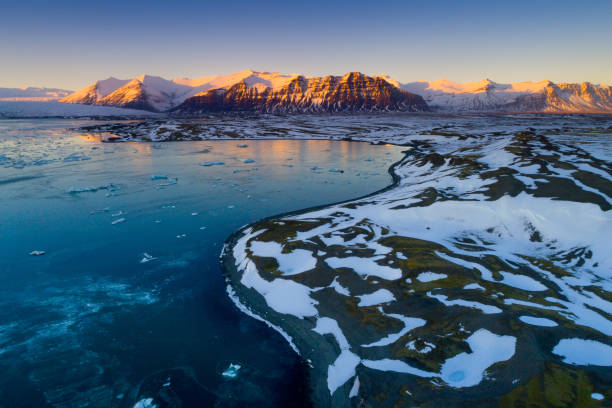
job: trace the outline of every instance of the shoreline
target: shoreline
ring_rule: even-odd
[[[299,327],[300,319],[291,318],[289,323],[287,317],[273,311],[267,306],[264,298],[257,292],[252,289],[247,289],[241,285],[233,285],[233,279],[240,279],[232,249],[245,232],[254,226],[265,221],[302,214],[375,196],[393,189],[397,187],[402,179],[395,171],[396,167],[400,165],[412,154],[418,153],[414,150],[419,141],[410,144],[393,144],[408,148],[401,159],[393,163],[387,170],[392,178],[391,184],[374,192],[358,197],[350,199],[269,216],[248,224],[235,231],[225,240],[220,257],[220,266],[227,285],[226,291],[231,300],[240,312],[262,322],[279,333],[289,344],[299,357],[309,368],[307,382],[311,388],[310,396],[313,406],[346,406],[351,404],[350,399],[337,398],[347,396],[348,392],[330,394],[325,383],[317,379],[327,377],[326,367],[336,358],[337,350],[334,344],[324,340],[323,336],[315,335],[311,328]],[[280,321],[285,324],[289,324],[290,330],[298,332],[301,336],[292,335],[280,326]],[[312,356],[307,357],[299,350],[313,350]],[[342,387],[349,389],[354,384],[349,380]],[[305,317],[305,320],[315,324],[314,319]],[[350,140],[350,142],[358,142],[375,143],[357,140]],[[330,360],[319,355],[332,356]]]

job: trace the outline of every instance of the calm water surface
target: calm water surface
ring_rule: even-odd
[[[30,120],[26,121],[0,121],[0,387],[0,406],[74,406],[131,407],[142,398],[153,398],[158,406],[304,406],[307,399],[306,368],[278,333],[239,312],[228,298],[217,260],[224,240],[242,225],[275,214],[357,197],[378,190],[392,182],[386,168],[401,157],[403,148],[346,142],[308,141],[236,141],[104,144],[88,135],[66,129],[86,122],[59,120]],[[234,379],[221,375],[230,363],[242,366]],[[206,167],[199,163],[221,161],[225,164]],[[46,251],[44,256],[30,256],[33,250]],[[153,180],[152,175],[168,176]]]

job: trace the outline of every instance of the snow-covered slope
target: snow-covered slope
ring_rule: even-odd
[[[444,79],[430,82],[422,81],[398,85],[403,89],[421,95],[433,110],[455,112],[494,111],[503,111],[520,112],[527,111],[550,112],[578,112],[593,113],[612,112],[612,87],[604,85],[594,85],[587,82],[580,84],[556,84],[550,81],[526,82],[507,84],[496,83],[487,78],[481,81],[462,84]]]
[[[165,79],[147,75],[125,80],[110,78],[95,83],[61,99],[60,102],[121,107],[161,112],[175,109],[196,95],[202,104],[205,95],[218,101],[220,95],[233,101],[226,108],[233,110],[246,104],[264,106],[266,111],[277,110],[274,106],[281,106],[284,111],[311,111],[310,107],[328,106],[331,100],[341,105],[323,110],[359,110],[364,107],[362,98],[370,98],[367,81],[355,82],[350,86],[365,87],[344,94],[350,99],[344,99],[331,91],[342,77],[308,77],[297,74],[283,74],[276,72],[259,72],[247,70],[231,74],[203,77],[194,79],[184,78]],[[555,83],[550,81],[526,82],[507,84],[497,83],[488,79],[467,83],[457,83],[444,79],[436,81],[421,81],[402,84],[388,75],[381,75],[374,77],[365,77],[384,81],[393,87],[423,97],[430,110],[450,112],[557,112],[612,113],[612,88],[606,85]],[[395,110],[401,105],[395,106],[391,99],[379,100],[374,106]],[[376,95],[381,95],[380,86]],[[314,89],[318,86],[329,88]],[[190,109],[196,109],[193,103]]]
[[[242,111],[281,113],[364,111],[426,111],[427,106],[422,97],[402,90],[380,77],[371,77],[358,72],[351,72],[343,76],[309,77],[299,75],[273,78],[274,82],[262,76],[250,76],[229,87],[213,89],[196,94],[173,110],[178,113],[190,115],[209,112]]]
[[[26,87],[28,88],[0,88],[0,101],[45,101],[56,100],[65,97],[71,93],[72,91],[62,89],[52,88]]]
[[[298,75],[287,75],[278,73],[260,72],[247,70],[232,74],[197,78],[198,79],[180,78],[169,80],[154,76],[145,75],[129,80],[120,80],[112,78],[97,82],[70,95],[60,100],[60,102],[111,106],[116,106],[155,111],[164,111],[178,106],[188,98],[210,89],[227,88],[244,81],[248,87],[253,87],[261,90],[269,87],[275,89],[287,84]]]

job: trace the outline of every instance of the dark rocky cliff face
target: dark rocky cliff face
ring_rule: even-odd
[[[329,76],[309,79],[302,76],[297,77],[288,84],[278,89],[249,87],[245,82],[238,83],[227,89],[218,89],[207,91],[189,98],[172,111],[185,114],[227,111],[251,111],[275,113],[369,111],[425,111],[429,109],[421,96],[404,91],[390,84],[382,78],[372,77],[359,73],[349,73],[342,77]]]

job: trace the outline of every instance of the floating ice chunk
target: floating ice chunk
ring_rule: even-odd
[[[155,174],[151,175],[151,180],[158,180],[167,179],[168,177],[168,175],[164,174]]]
[[[133,405],[133,408],[155,408],[158,406],[157,405],[153,403],[153,398],[146,398],[140,400]]]
[[[29,253],[30,256],[41,256],[46,254],[46,252],[42,250],[34,250]]]
[[[149,262],[156,259],[158,258],[154,257],[147,253],[143,253],[143,257],[140,261],[141,265],[143,263],[145,263]]]
[[[115,190],[119,189],[118,187],[110,183],[104,185],[98,186],[76,187],[71,187],[68,189],[68,193],[73,194],[81,193],[86,192],[95,192],[99,190],[115,191]]]
[[[541,318],[529,316],[520,316],[519,319],[525,323],[531,325],[547,327],[554,327],[558,325],[557,323],[552,320],[545,318]]]
[[[359,391],[360,384],[359,377],[357,376],[355,376],[355,381],[354,379],[353,385],[349,393],[349,398],[352,398],[357,396]]]
[[[296,275],[312,269],[316,266],[317,258],[313,257],[311,252],[303,249],[295,249],[289,253],[282,253],[282,246],[278,243],[274,242],[252,241],[250,245],[250,249],[255,256],[275,258],[279,265],[279,270],[285,275]]]
[[[157,187],[163,187],[177,184],[178,182],[178,178],[172,178],[168,180],[169,181],[165,183],[161,183],[157,184]]]
[[[323,169],[317,166],[314,166],[312,167],[311,168],[312,171],[318,171]]]
[[[390,371],[402,373],[406,373],[414,375],[421,377],[430,378],[439,376],[437,373],[433,373],[422,370],[411,366],[403,361],[399,360],[394,360],[385,358],[380,360],[362,360],[362,364],[367,367],[373,369],[381,371]]]
[[[464,286],[463,289],[470,290],[485,290],[485,288],[480,285],[476,283],[472,283]]]
[[[430,292],[427,293],[428,296],[436,299],[447,306],[459,306],[477,309],[479,309],[485,314],[491,314],[500,313],[503,311],[495,306],[483,304],[478,302],[472,301],[467,301],[462,299],[448,300],[448,296],[440,294],[438,295],[434,295]]]
[[[196,216],[199,214],[197,212],[193,212],[192,211],[191,216]]]
[[[125,222],[126,220],[126,219],[122,217],[123,218],[119,218],[112,221],[111,224],[114,225]]]
[[[255,160],[251,158],[248,158],[244,160],[243,163],[247,164],[252,163],[256,162],[255,161]]]
[[[247,148],[248,146],[248,144],[238,144],[237,147],[242,148]]]
[[[600,393],[592,393],[590,398],[600,401],[604,399],[604,395]]]
[[[548,289],[547,287],[529,276],[514,274],[508,272],[500,271],[500,273],[503,277],[502,283],[516,288],[525,290],[530,291],[543,291]]]
[[[334,168],[330,168],[329,171],[329,172],[334,173],[344,173],[344,170]]]
[[[422,272],[415,278],[421,282],[429,282],[446,278],[447,276],[446,274],[430,272]]]
[[[295,167],[291,164],[282,164],[282,166],[290,168],[291,168]]]
[[[360,301],[357,306],[371,306],[396,300],[394,296],[390,291],[386,289],[380,289],[372,293],[364,295],[358,297]]]
[[[182,239],[180,238],[184,238],[188,235],[186,234],[180,234],[175,236],[177,237],[175,238]]]
[[[209,167],[211,166],[218,165],[222,165],[226,164],[222,161],[211,161],[207,162],[203,162],[199,164],[202,166]]]
[[[230,365],[222,372],[222,376],[229,379],[233,379],[237,377],[238,376],[238,372],[241,368],[241,364],[236,364],[230,363]]]
[[[116,213],[111,214],[111,217],[116,217],[120,216],[124,214],[124,212],[120,210],[121,211],[119,211]]]
[[[235,205],[228,205],[227,207],[228,209],[232,209],[235,208]]]
[[[401,278],[402,274],[401,270],[377,264],[372,258],[351,257],[341,258],[332,257],[326,259],[325,262],[331,267],[336,269],[344,267],[353,269],[358,274],[364,276],[374,276],[388,280],[395,280]]]
[[[441,376],[443,380],[451,386],[457,388],[475,386],[482,381],[486,369],[495,363],[508,360],[514,355],[516,342],[516,338],[512,336],[497,335],[485,329],[480,329],[466,339],[472,351],[471,353],[464,352],[446,360],[441,369]]]
[[[581,365],[612,366],[612,346],[596,341],[577,338],[571,338],[567,339],[562,339],[553,349],[551,353],[564,357],[563,361],[570,364]]]

